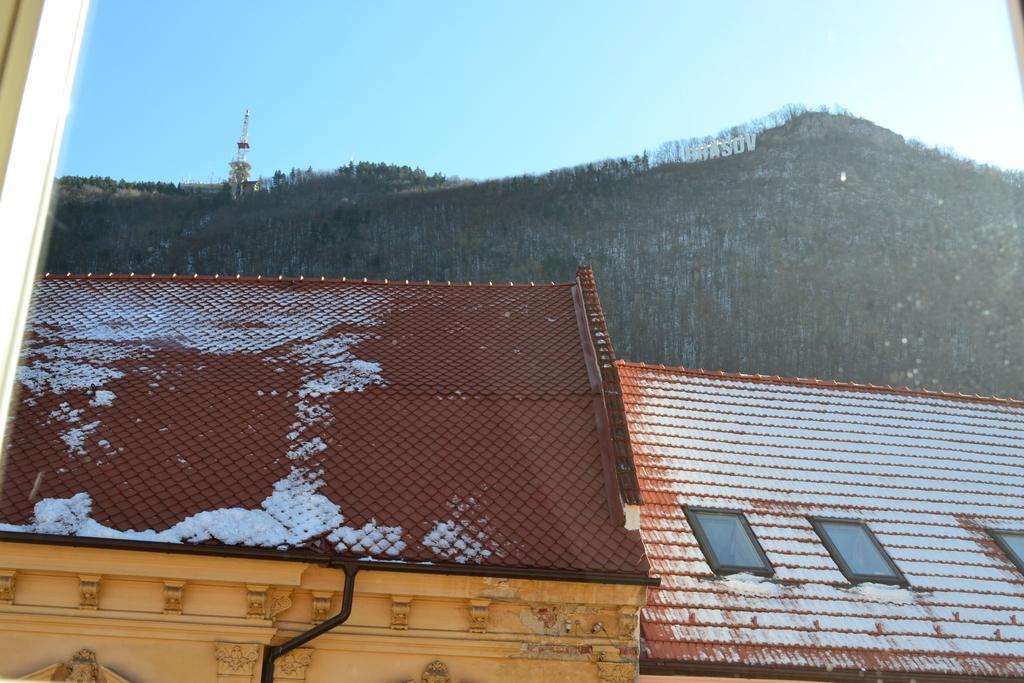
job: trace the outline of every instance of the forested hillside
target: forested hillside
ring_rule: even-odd
[[[1024,397],[1024,178],[928,149],[861,119],[826,113],[801,113],[785,117],[759,134],[755,151],[697,163],[678,163],[679,145],[666,145],[653,156],[602,162],[545,174],[475,183],[455,182],[408,168],[371,164],[349,165],[330,173],[279,173],[271,190],[234,202],[219,194],[195,194],[152,184],[104,189],[81,179],[64,180],[45,269],[50,271],[223,273],[485,281],[568,280],[579,262],[593,264],[618,355],[632,360],[738,371],[845,379]]]

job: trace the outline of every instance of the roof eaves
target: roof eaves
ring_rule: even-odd
[[[871,671],[863,669],[837,669],[827,670],[823,668],[805,667],[764,666],[724,663],[693,663],[668,660],[648,659],[641,657],[639,668],[641,675],[652,676],[680,676],[786,680],[826,681],[838,683],[863,683],[867,681],[883,680],[887,683],[998,683],[1021,680],[1014,676],[984,676],[948,673],[931,673],[884,671]]]
[[[356,564],[362,569],[374,571],[390,571],[432,574],[531,579],[542,580],[631,585],[658,586],[661,579],[646,572],[630,573],[553,569],[538,567],[509,567],[489,565],[422,563],[351,557],[300,548],[285,550],[216,544],[182,544],[112,538],[69,536],[46,534],[0,531],[0,543],[6,542],[113,550],[137,551],[261,560],[301,562],[330,566],[340,566],[344,564]]]
[[[577,268],[577,282],[582,299],[586,327],[595,352],[597,367],[601,380],[601,388],[608,420],[615,472],[622,500],[627,504],[642,505],[643,501],[638,483],[622,394],[622,390],[614,350],[601,305],[592,268],[585,265]]]

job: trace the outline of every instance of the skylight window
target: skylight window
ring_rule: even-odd
[[[878,541],[866,524],[858,520],[824,519],[810,519],[812,525],[841,571],[851,583],[869,582],[900,585],[908,585],[906,579]]]
[[[1015,564],[1020,571],[1024,573],[1024,531],[1017,531],[989,529],[988,531],[1011,561]]]
[[[717,574],[749,573],[762,576],[771,576],[774,572],[772,567],[743,514],[739,511],[718,509],[687,507],[684,512],[711,569]]]

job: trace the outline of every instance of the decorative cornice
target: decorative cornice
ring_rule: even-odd
[[[615,354],[598,293],[594,275],[590,266],[580,266],[577,270],[577,281],[582,297],[586,322],[595,353],[608,419],[615,473],[622,499],[626,504],[639,505],[643,503],[636,474]]]
[[[182,610],[184,587],[186,582],[181,580],[165,580],[163,590],[163,614],[169,614],[178,615],[182,614]]]
[[[471,599],[469,607],[470,617],[470,632],[477,633],[487,633],[489,617],[489,606],[491,602],[489,599]]]
[[[79,608],[85,610],[97,610],[101,577],[96,575],[79,575]]]
[[[67,547],[168,554],[190,556],[190,561],[213,556],[221,560],[241,558],[280,562],[322,564],[327,560],[329,566],[341,566],[343,562],[322,553],[305,550],[280,551],[271,549],[212,544],[198,545],[108,538],[86,537],[4,531],[0,531],[0,543],[14,543],[44,547]],[[429,575],[491,577],[579,583],[660,586],[660,579],[645,572],[617,572],[564,570],[468,564],[425,564],[397,562],[361,563],[362,571],[409,573]],[[161,571],[147,575],[159,578]]]
[[[267,593],[269,586],[265,585],[257,585],[247,584],[247,607],[246,616],[250,619],[263,619],[267,618]]]
[[[313,592],[312,597],[312,623],[315,625],[327,620],[334,594],[330,592]]]
[[[390,628],[397,630],[406,630],[408,627],[408,620],[411,607],[412,598],[409,596],[392,596],[391,613],[391,619]]]
[[[292,589],[279,589],[270,592],[266,608],[266,618],[274,619],[280,614],[289,609],[292,605]]]
[[[5,604],[9,605],[14,604],[16,587],[16,571],[5,569],[0,571],[0,604]]]

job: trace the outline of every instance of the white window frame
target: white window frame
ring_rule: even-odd
[[[9,42],[0,57],[0,107],[16,108],[18,112],[3,110],[0,139],[10,144],[9,157],[0,160],[2,184],[0,197],[0,347],[0,445],[4,440],[14,388],[14,374],[26,318],[29,298],[44,240],[52,187],[88,9],[88,0],[15,0],[0,14],[0,29],[8,30]],[[0,452],[0,481],[3,475],[3,456]]]

